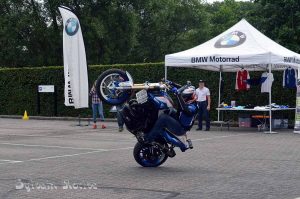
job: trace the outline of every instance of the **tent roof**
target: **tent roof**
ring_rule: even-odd
[[[165,56],[165,65],[172,67],[190,67],[216,71],[233,72],[238,70],[242,67],[252,70],[258,71],[261,70],[266,70],[268,64],[271,64],[273,70],[281,70],[288,66],[292,66],[296,68],[300,68],[300,55],[280,45],[267,37],[255,28],[244,19],[242,20],[227,30],[216,37],[196,47],[178,53],[170,54]]]

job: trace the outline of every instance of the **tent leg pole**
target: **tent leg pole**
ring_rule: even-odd
[[[270,105],[269,114],[269,133],[272,133],[272,105],[271,107],[272,101],[272,87],[270,88],[269,97],[269,107]],[[271,69],[272,65],[270,63],[269,65],[269,73],[271,73]]]
[[[165,77],[164,77],[166,81],[167,79],[167,66],[165,64]]]
[[[221,102],[221,88],[222,74],[221,70],[220,68],[219,77],[219,88],[218,103],[218,108],[220,106]],[[218,110],[218,121],[220,121],[220,110]]]

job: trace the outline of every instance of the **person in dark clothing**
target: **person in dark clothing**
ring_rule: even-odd
[[[124,129],[124,121],[120,112],[122,108],[122,105],[118,105],[116,106],[117,112],[117,119],[119,130],[119,132],[122,132]]]

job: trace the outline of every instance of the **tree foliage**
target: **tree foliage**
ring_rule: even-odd
[[[94,0],[90,1],[84,0],[0,0],[0,7],[0,66],[12,67],[37,66],[62,65],[62,20],[58,10],[58,5],[64,5],[71,8],[80,20],[87,52],[87,59],[89,64],[103,64],[149,62],[164,61],[164,55],[193,47],[219,34],[243,18],[245,18],[262,32],[272,39],[296,52],[300,52],[300,2],[296,0],[257,0],[245,2],[237,2],[233,0],[226,0],[209,4],[201,0]]]
[[[26,109],[30,116],[37,115],[37,89],[38,85],[43,85],[47,84],[56,86],[57,98],[57,110],[58,116],[78,116],[79,114],[84,117],[91,117],[91,108],[81,109],[74,109],[74,107],[68,107],[64,105],[64,75],[62,66],[52,66],[50,67],[34,67],[12,68],[0,69],[0,115],[22,115]],[[130,64],[108,65],[90,65],[88,68],[89,84],[91,89],[93,82],[103,71],[113,68],[117,68],[128,71],[133,77],[135,83],[141,83],[146,81],[153,82],[160,81],[164,74],[164,70],[163,63],[144,63],[142,64]],[[217,107],[218,101],[218,94],[219,82],[215,80],[219,78],[219,72],[203,71],[196,69],[170,68],[168,71],[168,78],[180,84],[185,84],[186,80],[190,80],[193,85],[197,85],[199,79],[205,79],[211,92],[212,102],[212,107]],[[236,75],[233,73],[224,73],[223,78],[225,81],[222,100],[226,103],[230,103],[231,100],[236,100],[239,105],[244,105],[249,103],[257,105],[265,105],[269,103],[268,98],[268,93],[260,93],[260,86],[253,86],[249,91],[241,93],[235,90],[235,85],[231,82],[235,82]],[[296,89],[282,89],[282,72],[274,72],[274,82],[272,88],[272,102],[279,104],[286,104],[291,107],[295,107],[296,97]],[[53,116],[54,112],[53,108],[54,102],[53,93],[40,93],[40,99],[41,111],[40,115],[47,116]],[[109,110],[112,107],[104,103],[105,117],[113,117]],[[211,111],[211,120],[217,120],[217,111],[215,110]],[[252,72],[250,77],[261,77],[261,72]],[[289,114],[289,119],[294,119],[294,114]],[[276,118],[276,113],[273,114],[274,118]]]

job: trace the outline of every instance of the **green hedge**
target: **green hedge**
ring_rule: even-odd
[[[71,107],[64,106],[64,75],[62,66],[54,66],[52,67],[16,68],[11,69],[5,68],[0,69],[0,114],[17,115],[22,115],[25,109],[31,115],[37,115],[37,85],[55,85],[57,89],[58,109],[58,116],[89,116],[91,115],[91,109],[82,109],[76,110]],[[88,67],[89,79],[89,85],[91,85],[103,71],[113,68],[118,68],[126,70],[132,75],[135,82],[140,83],[147,81],[156,82],[160,80],[164,75],[164,63],[145,63],[143,64],[105,65],[92,65]],[[195,86],[199,79],[205,79],[211,91],[212,99],[212,104],[213,110],[217,105],[218,95],[219,73],[194,69],[170,68],[168,71],[168,79],[183,84],[190,79]],[[223,75],[225,82],[223,100],[229,104],[231,100],[236,100],[239,105],[245,104],[264,105],[268,104],[268,94],[260,94],[260,86],[252,87],[248,92],[236,92],[234,88],[235,84],[235,73],[225,73]],[[291,106],[295,106],[295,90],[282,89],[282,72],[274,72],[274,76],[275,80],[272,91],[273,102],[280,104],[287,104]],[[42,93],[41,96],[41,115],[45,116],[49,116],[53,115],[53,98],[51,94]],[[105,105],[105,115],[110,118],[109,106]],[[261,72],[251,72],[249,76],[254,77],[261,75]],[[213,119],[216,119],[217,112],[214,109],[211,113]],[[295,116],[291,113],[290,119]]]

